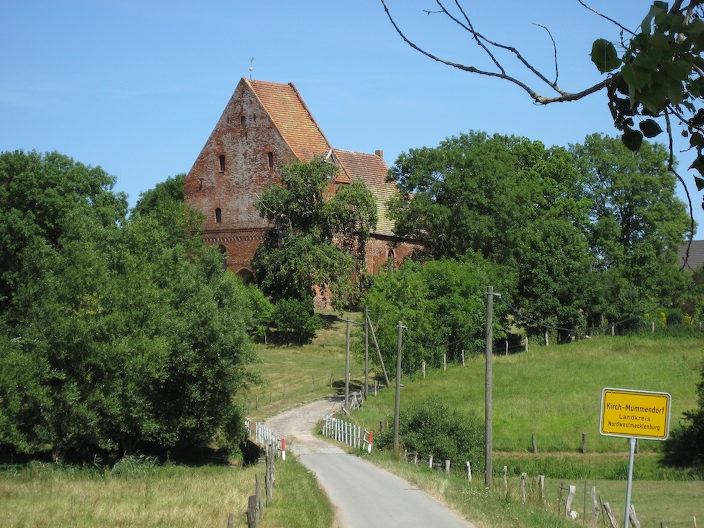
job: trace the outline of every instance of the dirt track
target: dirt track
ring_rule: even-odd
[[[295,408],[271,418],[265,422],[266,426],[285,438],[287,449],[297,455],[317,453],[336,454],[344,453],[343,450],[327,442],[320,437],[315,435],[313,431],[314,426],[327,414],[340,407],[343,398],[337,397],[332,397]]]

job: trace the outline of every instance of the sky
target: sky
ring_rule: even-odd
[[[87,165],[100,166],[117,179],[115,190],[127,193],[132,207],[141,193],[172,176],[189,171],[242,77],[294,84],[331,144],[336,148],[371,153],[382,149],[388,166],[411,148],[434,147],[447,138],[472,130],[520,136],[541,141],[548,147],[581,143],[590,133],[616,134],[603,92],[575,102],[536,106],[522,89],[505,81],[475,75],[437,63],[419,53],[400,40],[378,0],[25,0],[0,0],[0,151],[57,151]],[[558,84],[566,91],[577,92],[604,79],[590,61],[591,44],[596,38],[619,39],[619,28],[581,6],[577,0],[506,0],[489,8],[490,3],[466,0],[462,3],[478,31],[495,41],[518,48],[533,65],[552,79],[557,55]],[[438,9],[434,0],[387,0],[387,5],[408,37],[431,52],[453,61],[489,68],[488,60],[461,29],[441,15],[424,12]],[[629,28],[636,29],[652,3],[648,0],[586,0],[588,5]],[[680,154],[680,171],[692,197],[696,222],[704,224],[700,193],[696,192],[691,171],[685,170],[694,154]],[[552,95],[549,89],[514,61],[504,59],[508,70],[545,95]],[[681,184],[677,195],[686,200]]]

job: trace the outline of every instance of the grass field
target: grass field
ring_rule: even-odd
[[[256,473],[263,483],[264,467],[204,466],[191,467],[176,465],[156,466],[151,464],[135,463],[126,471],[83,469],[56,466],[52,464],[34,463],[22,468],[6,467],[0,471],[0,527],[56,526],[69,527],[124,526],[184,528],[226,526],[230,514],[234,514],[237,526],[245,525],[245,511],[248,496],[254,493]],[[332,525],[333,515],[332,507],[318,488],[315,479],[303,466],[292,459],[276,465],[276,485],[272,503],[265,511],[264,519],[260,523],[261,528],[289,528],[293,526],[328,528]]]
[[[493,358],[493,446],[495,451],[526,452],[532,449],[531,437],[535,433],[538,452],[579,452],[582,446],[582,433],[586,434],[588,452],[627,452],[629,443],[625,439],[600,436],[599,431],[601,389],[610,387],[669,392],[672,397],[671,425],[676,427],[684,411],[696,407],[695,386],[701,378],[699,366],[704,358],[704,337],[699,339],[604,337],[560,346],[534,347],[528,352]],[[402,379],[405,386],[401,395],[402,407],[426,399],[439,399],[451,406],[475,413],[483,420],[485,403],[485,362],[483,357],[475,357],[466,362],[466,366],[452,365],[446,370],[430,370],[425,380],[418,375]],[[378,429],[380,421],[393,416],[393,391],[386,391],[377,398],[369,401],[365,410],[356,416],[369,427]],[[659,449],[661,443],[654,441],[643,441],[638,444],[641,451]]]

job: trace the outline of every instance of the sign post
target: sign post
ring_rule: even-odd
[[[669,432],[671,397],[669,393],[631,390],[627,389],[605,388],[602,392],[600,419],[600,434],[607,436],[625,437],[630,439],[628,476],[624,528],[628,528],[629,521],[635,446],[638,438],[663,441],[667,439]]]

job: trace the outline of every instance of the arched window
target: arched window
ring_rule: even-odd
[[[223,269],[227,271],[227,250],[225,246],[221,244],[218,247],[223,259],[222,261]]]
[[[225,155],[220,155],[219,158],[219,172],[221,172],[221,173],[225,171]]]
[[[387,258],[387,262],[389,263],[389,267],[392,269],[396,269],[396,260],[393,248],[388,249]]]
[[[272,152],[268,152],[268,167],[271,171],[274,167],[274,153]]]
[[[246,118],[243,114],[240,118],[240,121],[241,129],[246,129]]]
[[[222,212],[220,208],[216,208],[215,211],[216,224],[217,223],[221,223],[222,221]]]

